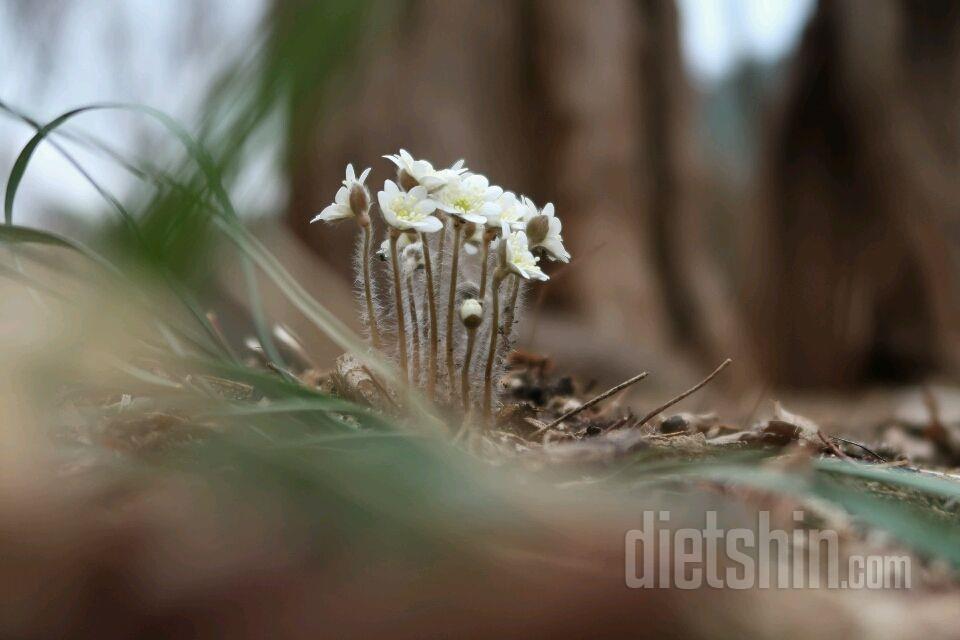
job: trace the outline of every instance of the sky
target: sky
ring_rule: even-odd
[[[687,67],[694,79],[704,85],[720,79],[745,57],[752,57],[767,62],[773,61],[793,49],[814,6],[814,0],[678,0],[681,16],[681,42]]]
[[[159,108],[190,126],[204,94],[218,71],[243,52],[266,9],[268,0],[71,0],[67,2],[0,2],[0,100],[25,110],[38,119],[46,120],[80,104],[103,101],[141,102]],[[695,82],[705,87],[721,79],[746,56],[772,61],[793,49],[814,0],[678,0],[681,17],[681,41],[687,67]],[[73,209],[102,210],[98,194],[55,152],[42,144],[24,182],[17,210],[43,215],[69,203]],[[251,178],[239,182],[255,186],[234,196],[242,210],[268,210],[279,206],[284,196],[278,170],[271,156],[264,154],[251,169]],[[142,147],[143,125],[133,117],[113,114],[84,116],[78,123],[86,131],[129,153]],[[7,176],[16,154],[33,133],[25,126],[0,116],[0,175]],[[121,195],[131,179],[105,161],[76,150],[82,161],[108,188]],[[15,7],[31,7],[27,17],[35,22],[32,29],[18,28],[24,17]],[[43,65],[46,45],[51,45],[50,66]]]

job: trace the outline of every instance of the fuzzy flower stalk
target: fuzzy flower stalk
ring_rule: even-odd
[[[347,164],[344,181],[335,196],[334,202],[326,207],[310,221],[311,223],[319,221],[328,222],[351,218],[355,219],[363,234],[362,265],[362,276],[366,309],[372,344],[377,351],[382,347],[378,321],[375,310],[370,268],[372,237],[371,221],[369,216],[370,202],[370,194],[364,183],[372,168],[366,168],[357,178],[352,164]]]
[[[434,397],[438,374],[439,344],[439,328],[436,300],[436,286],[442,276],[442,263],[444,255],[444,242],[447,234],[442,212],[438,208],[433,214],[440,221],[440,228],[429,232],[420,232],[425,276],[425,294],[429,326],[429,344],[427,390],[429,396]],[[429,161],[415,159],[407,150],[401,149],[398,154],[382,156],[395,165],[397,170],[397,182],[402,189],[406,191],[422,188],[429,194],[436,193],[467,171],[462,159],[447,169],[436,170]],[[427,233],[434,233],[440,230],[440,241],[438,254],[440,261],[440,271],[435,275],[434,265]]]
[[[435,232],[442,228],[440,220],[432,215],[436,208],[436,203],[429,198],[425,187],[417,186],[408,191],[402,191],[392,180],[387,180],[382,191],[378,192],[378,201],[383,218],[389,228],[389,243],[397,324],[397,345],[401,369],[405,380],[410,378],[407,357],[407,340],[403,304],[403,295],[397,242],[403,232],[413,232],[423,234]]]
[[[482,302],[475,298],[468,298],[460,305],[459,312],[460,319],[467,333],[467,340],[461,373],[461,396],[464,414],[469,411],[470,403],[470,369],[476,338],[476,332],[483,320],[483,309]]]
[[[561,234],[562,225],[560,219],[555,216],[554,204],[549,203],[539,210],[530,198],[522,198],[522,211],[508,222],[511,228],[525,228],[529,248],[534,255],[563,263],[569,262],[571,256],[565,248]],[[504,337],[509,340],[517,314],[517,305],[521,281],[520,277],[515,277],[505,314]]]
[[[455,176],[437,194],[439,208],[453,220],[453,242],[445,333],[446,339],[446,365],[451,396],[453,394],[455,370],[454,365],[454,321],[457,284],[459,273],[459,257],[461,245],[461,233],[465,223],[484,224],[486,219],[480,212],[486,204],[493,202],[502,194],[502,189],[491,185],[485,176],[473,174],[466,177]]]
[[[501,284],[506,277],[512,274],[525,279],[548,280],[549,278],[538,265],[539,259],[529,249],[525,232],[519,231],[504,236],[498,246],[498,265],[493,275],[492,284],[492,308],[489,347],[484,375],[483,413],[485,420],[489,420],[492,413],[492,386],[493,368],[496,355],[498,336],[500,332],[499,317],[499,296]]]

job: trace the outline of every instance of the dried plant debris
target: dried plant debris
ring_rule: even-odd
[[[534,467],[556,464],[609,463],[643,448],[676,453],[702,452],[706,454],[731,449],[763,449],[796,457],[798,450],[810,455],[889,465],[934,465],[946,469],[960,467],[960,416],[956,421],[934,420],[880,424],[875,431],[879,437],[862,442],[827,432],[817,423],[774,402],[769,416],[746,426],[725,422],[715,413],[668,412],[657,410],[639,418],[631,409],[603,403],[589,406],[598,396],[567,377],[553,375],[553,364],[549,359],[525,352],[514,352],[509,359],[504,379],[506,405],[499,415],[498,430],[490,436],[496,440],[512,444],[505,450],[511,455],[535,454]],[[724,365],[693,388],[694,392],[721,369]],[[689,396],[689,390],[677,398]]]

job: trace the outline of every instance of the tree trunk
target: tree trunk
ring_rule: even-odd
[[[960,4],[926,1],[842,0],[821,3],[803,38],[780,119],[770,135],[762,177],[763,201],[755,245],[756,285],[752,292],[754,328],[762,370],[777,384],[791,386],[851,386],[873,381],[916,377],[954,366],[957,353],[957,313],[960,307],[950,235],[956,235],[960,110],[960,49]]]

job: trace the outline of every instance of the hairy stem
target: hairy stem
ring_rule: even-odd
[[[439,231],[438,256],[437,283],[438,285],[442,286],[444,269],[445,255],[444,251],[447,232],[447,222],[448,216],[442,215],[438,215],[443,223],[443,228]]]
[[[499,291],[503,276],[495,272],[492,284],[492,309],[489,346],[485,370],[484,379],[483,413],[485,421],[489,423],[492,407],[492,385],[493,367],[496,353],[499,330]]]
[[[509,340],[516,316],[516,308],[520,285],[520,277],[517,275],[513,275],[513,286],[508,306],[504,309],[504,336],[505,340]]]
[[[370,333],[373,347],[378,350],[381,348],[381,341],[378,323],[374,308],[370,270],[370,256],[372,240],[372,235],[371,226],[369,223],[363,226],[363,274],[365,298]]]
[[[450,397],[454,397],[454,381],[455,377],[454,356],[454,319],[456,300],[456,289],[458,277],[460,242],[462,224],[459,219],[453,219],[453,242],[451,267],[446,324],[446,363]]]
[[[407,351],[405,317],[403,306],[397,247],[398,233],[392,230],[389,238],[395,298],[395,306],[397,321],[397,340],[401,370],[405,382],[409,380],[409,371],[407,357]]]
[[[467,329],[467,340],[461,373],[461,393],[464,412],[469,411],[470,379],[470,373],[477,329],[475,327]]]
[[[427,387],[428,396],[433,400],[436,383],[438,351],[438,329],[434,282],[432,270],[430,249],[427,235],[421,232],[420,236],[422,241],[426,279],[425,293],[427,300],[427,304],[429,323],[430,344],[429,355]]]
[[[412,328],[411,329],[413,341],[412,345],[413,349],[412,358],[412,380],[413,384],[419,384],[420,372],[420,355],[421,351],[420,332],[420,328],[413,285],[413,274],[411,273],[406,279],[407,296]]]
[[[481,273],[479,291],[479,299],[483,302],[485,296],[487,283],[489,250],[490,246],[490,241],[485,233],[482,239],[481,262]]]

